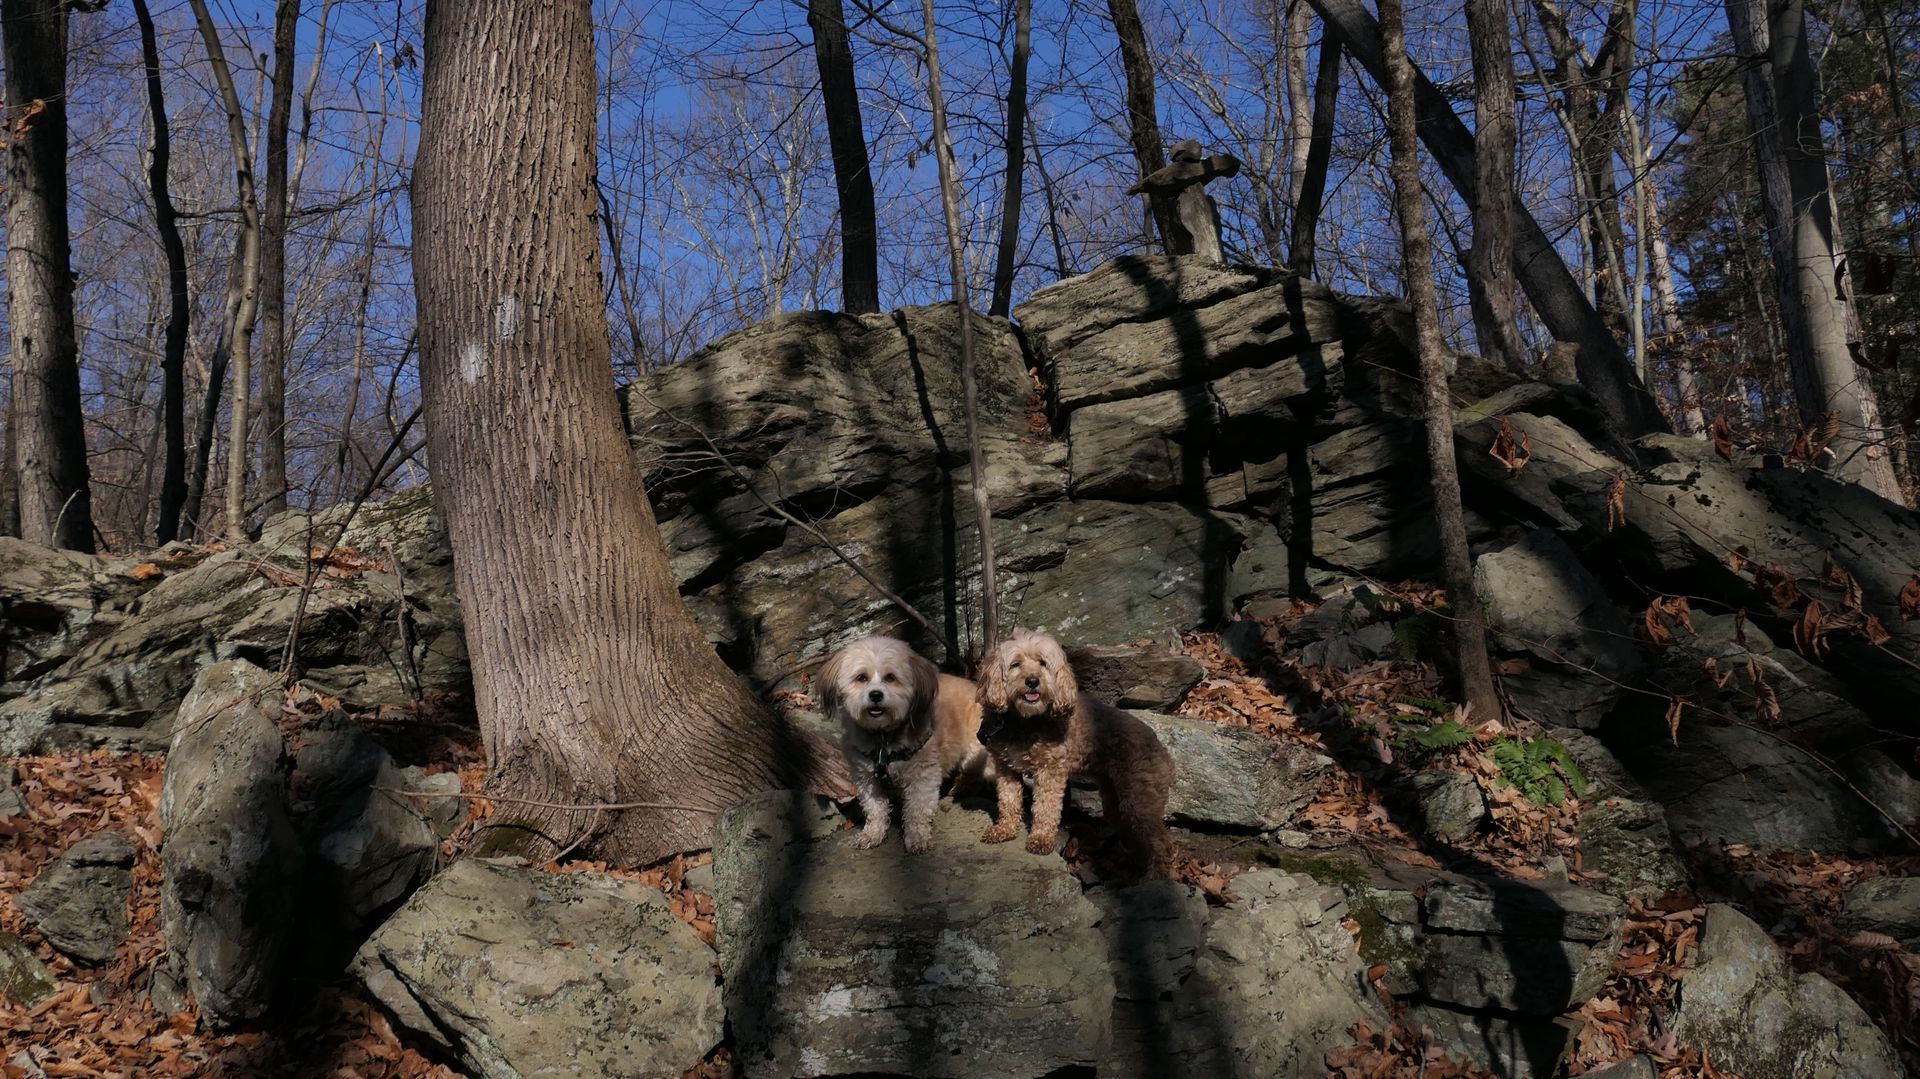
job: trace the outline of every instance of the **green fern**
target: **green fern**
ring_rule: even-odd
[[[1396,697],[1394,702],[1418,708],[1431,715],[1443,715],[1451,711],[1453,707],[1451,703],[1442,699],[1403,694]]]
[[[1464,745],[1474,741],[1474,731],[1456,720],[1449,719],[1427,725],[1410,722],[1415,717],[1401,717],[1396,721],[1406,723],[1406,728],[1398,733],[1392,741],[1393,748],[1399,753],[1415,760],[1419,760],[1438,752]]]
[[[1584,774],[1561,743],[1549,738],[1536,738],[1525,743],[1502,737],[1493,747],[1493,759],[1501,770],[1500,782],[1517,790],[1530,801],[1558,806],[1564,804],[1569,787],[1576,796],[1585,795],[1589,785]]]
[[[1403,661],[1411,662],[1417,659],[1422,649],[1437,636],[1445,623],[1443,619],[1433,611],[1423,611],[1413,616],[1396,622],[1393,626],[1393,635],[1396,652]]]

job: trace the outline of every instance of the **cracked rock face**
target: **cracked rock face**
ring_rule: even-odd
[[[1094,1065],[1106,1044],[1115,989],[1098,924],[1101,914],[1059,857],[1029,855],[1020,843],[982,844],[987,815],[944,804],[936,815],[933,850],[911,856],[895,841],[867,851],[855,850],[837,812],[809,796],[777,792],[748,801],[722,817],[716,831],[714,873],[721,960],[736,1051],[748,1077],[887,1073],[928,1077],[1041,1076],[1061,1068]]]
[[[127,904],[132,888],[132,869],[135,858],[134,842],[124,833],[105,830],[78,841],[39,874],[14,902],[46,939],[65,954],[92,964],[111,960],[129,931]]]
[[[1795,972],[1764,930],[1738,911],[1722,904],[1709,907],[1692,971],[1681,981],[1675,1028],[1682,1039],[1711,1053],[1715,1062],[1749,1079],[1893,1079],[1906,1074],[1886,1037],[1858,1005],[1841,990],[1818,974]]]
[[[457,863],[420,890],[364,944],[352,967],[371,993],[409,1030],[459,1057],[468,1070],[484,1079],[520,1079],[588,1075],[673,1079],[695,1064],[722,1038],[723,1018],[712,949],[672,913],[664,894],[643,884],[593,873],[549,874],[491,861],[470,859]]]

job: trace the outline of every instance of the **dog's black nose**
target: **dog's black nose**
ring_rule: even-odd
[[[1040,684],[1040,680],[1038,676],[1028,676],[1025,681],[1026,686],[1030,689],[1037,689]]]
[[[868,695],[871,702],[877,704],[884,700],[885,692],[877,688],[870,691]]]

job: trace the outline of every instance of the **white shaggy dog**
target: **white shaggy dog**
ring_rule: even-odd
[[[967,679],[946,675],[900,640],[876,636],[850,643],[829,658],[816,679],[822,708],[841,723],[843,753],[866,818],[854,845],[864,850],[880,844],[888,830],[891,802],[880,789],[883,782],[903,796],[902,825],[906,850],[919,854],[931,846],[932,820],[943,779],[962,768],[976,772],[986,767],[986,754],[978,739],[981,716],[977,687]]]

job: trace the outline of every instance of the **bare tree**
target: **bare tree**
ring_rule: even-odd
[[[1839,426],[1827,448],[1835,455],[1830,470],[1897,502],[1905,502],[1885,446],[1886,434],[1874,392],[1851,352],[1859,345],[1847,285],[1846,260],[1835,214],[1816,94],[1816,77],[1801,0],[1726,0],[1735,50],[1742,57],[1748,117],[1759,174],[1789,363],[1802,423],[1821,429],[1830,414]]]
[[[1315,273],[1316,237],[1324,196],[1339,94],[1339,74],[1343,51],[1337,34],[1331,24],[1323,24],[1323,34],[1315,80],[1308,148],[1303,163],[1288,252],[1289,268],[1309,278]]]
[[[842,292],[844,309],[850,313],[877,313],[880,309],[878,286],[877,222],[874,187],[842,0],[808,0],[808,20],[813,36],[840,206],[842,243]]]
[[[593,181],[596,174],[595,51],[589,0],[528,4],[513,0],[431,0],[426,9],[423,113],[413,182],[414,266],[433,489],[451,538],[492,792],[501,802],[487,848],[553,852],[563,847],[629,864],[709,845],[715,814],[758,790],[814,784],[845,791],[836,754],[785,725],[719,660],[682,600],[621,425],[614,390]]]
[[[1471,194],[1472,238],[1467,261],[1468,283],[1476,338],[1482,354],[1518,372],[1526,369],[1526,356],[1513,309],[1512,214],[1515,143],[1515,92],[1512,48],[1506,0],[1466,0],[1466,19],[1470,36],[1475,93],[1475,188]]]
[[[68,4],[63,0],[0,0],[0,51],[4,52],[8,138],[7,165],[7,275],[12,376],[9,468],[14,472],[21,538],[38,544],[93,551],[94,533],[75,330],[67,181],[67,84]]]
[[[1153,63],[1148,51],[1145,32],[1135,0],[1108,0],[1108,8],[1118,39],[1126,88],[1126,104],[1132,148],[1141,178],[1150,175],[1165,167],[1167,163],[1158,119]],[[1173,254],[1185,253],[1178,241],[1179,228],[1175,220],[1173,200],[1155,195],[1148,195],[1149,212],[1166,251]]]
[[[1458,669],[1463,695],[1473,715],[1482,723],[1502,716],[1488,657],[1484,616],[1474,589],[1453,436],[1454,411],[1449,389],[1451,359],[1441,334],[1418,160],[1413,67],[1407,54],[1402,0],[1380,0],[1380,27],[1388,95],[1390,163],[1402,242],[1405,284],[1414,319],[1436,519],[1442,550],[1442,565],[1458,652]]]
[[[217,29],[204,0],[190,0],[227,118],[229,140],[235,167],[237,195],[241,214],[237,303],[232,305],[232,327],[228,335],[232,383],[228,444],[228,462],[224,532],[232,540],[246,539],[247,506],[245,500],[249,442],[251,345],[258,300],[258,282],[261,241],[261,219],[255,192],[252,150],[247,137],[247,118],[236,89]]]
[[[132,0],[139,28],[152,135],[148,166],[149,190],[154,206],[155,223],[168,269],[168,311],[163,348],[161,409],[164,434],[164,458],[155,541],[164,544],[178,538],[181,513],[187,493],[184,409],[185,397],[185,364],[191,317],[188,268],[184,243],[170,189],[171,131],[164,94],[155,28],[146,0]]]
[[[269,516],[286,509],[289,486],[286,455],[287,290],[286,285],[289,162],[288,139],[293,101],[296,36],[301,10],[300,0],[276,0],[273,39],[272,89],[266,131],[264,202],[261,227],[259,324],[262,348],[260,364],[261,464],[260,484],[264,494],[263,512]]]
[[[1666,419],[1634,371],[1624,351],[1587,296],[1583,294],[1548,236],[1521,201],[1513,200],[1514,272],[1537,313],[1557,340],[1574,345],[1580,382],[1595,396],[1616,433],[1626,438],[1669,429]],[[1417,132],[1457,192],[1468,198],[1477,187],[1473,138],[1442,95],[1416,66],[1413,71],[1413,104],[1418,117]],[[1346,48],[1382,86],[1387,80],[1379,27],[1357,0],[1309,0],[1327,23],[1337,29]]]
[[[989,315],[1004,317],[1009,313],[1016,266],[1024,169],[1025,124],[1028,66],[1031,30],[1031,0],[1014,0],[1014,47],[1010,66],[1007,102],[1006,167],[997,258]]]

